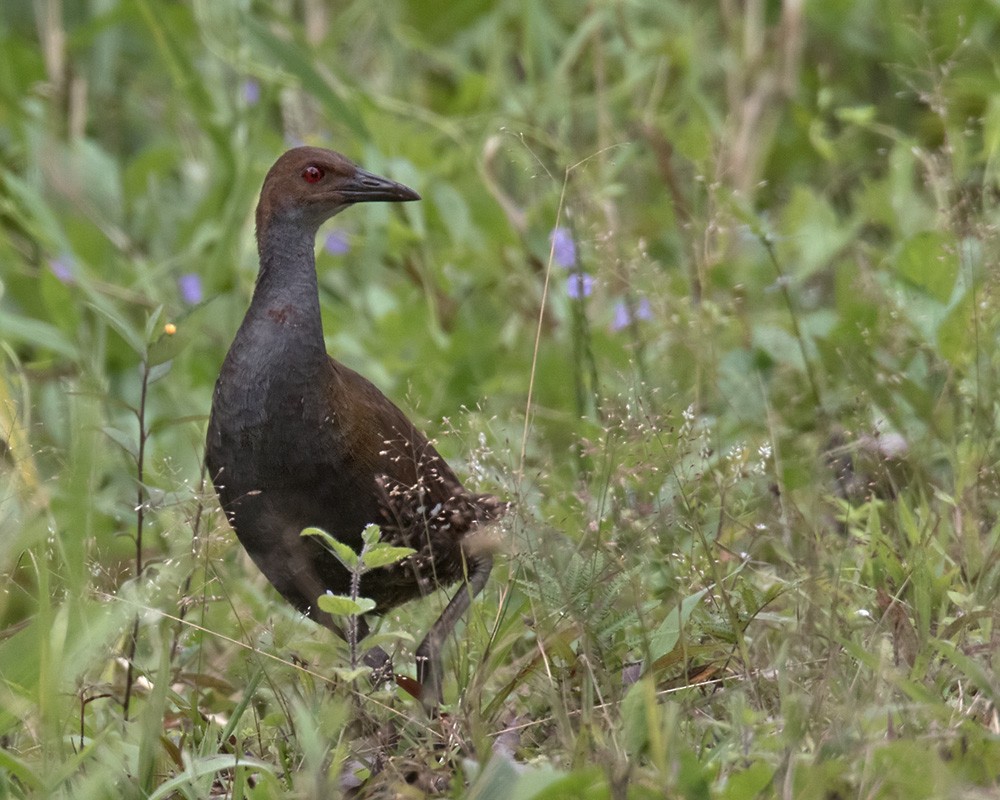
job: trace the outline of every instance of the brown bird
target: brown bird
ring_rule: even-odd
[[[492,496],[467,492],[448,464],[396,406],[366,378],[326,355],[313,250],[319,224],[357,202],[401,202],[421,199],[413,189],[361,169],[336,151],[301,146],[282,154],[265,178],[256,213],[256,231],[260,268],[252,301],[225,360],[216,385],[208,429],[206,463],[228,519],[249,555],[282,596],[305,614],[346,638],[342,627],[316,605],[323,593],[350,594],[351,574],[317,537],[300,535],[306,527],[318,527],[359,552],[365,526],[379,524],[382,540],[418,551],[398,564],[364,573],[359,595],[375,600],[374,615],[458,580],[463,584],[418,646],[416,656],[422,701],[431,707],[442,699],[441,649],[445,638],[488,580],[493,560],[476,532],[505,513],[507,505]],[[388,656],[376,647],[365,656],[380,681],[392,671]],[[359,619],[359,636],[367,634],[368,623]]]

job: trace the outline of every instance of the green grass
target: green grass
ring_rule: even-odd
[[[790,3],[608,2],[296,3],[7,0],[0,16],[0,797],[331,797],[357,784],[359,797],[592,798],[922,798],[991,796],[1000,784],[998,437],[998,59],[1000,12],[977,0]],[[471,486],[514,499],[492,582],[446,649],[446,716],[432,721],[401,687],[374,691],[351,671],[348,648],[282,604],[237,545],[201,469],[204,429],[216,373],[248,302],[256,269],[251,217],[264,171],[289,144],[328,145],[419,190],[423,203],[351,209],[320,232],[318,266],[329,350],[375,381],[428,431]],[[412,675],[412,647],[448,599],[443,593],[397,610],[377,631],[399,670]],[[331,230],[349,251],[321,247]]]

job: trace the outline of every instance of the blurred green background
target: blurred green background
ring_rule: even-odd
[[[0,797],[410,797],[986,797],[1000,785],[998,642],[997,303],[1000,6],[980,0],[721,0],[262,2],[242,0],[2,0],[0,25]],[[352,208],[321,229],[317,244],[321,299],[330,353],[372,379],[434,438],[470,486],[515,500],[492,583],[448,647],[447,716],[430,720],[401,688],[374,691],[346,669],[346,648],[284,606],[238,547],[202,474],[203,437],[215,376],[249,301],[257,269],[252,215],[263,174],[283,149],[301,143],[330,147],[421,192],[422,203]],[[398,610],[378,631],[400,671],[412,674],[412,644],[448,598],[442,594]]]

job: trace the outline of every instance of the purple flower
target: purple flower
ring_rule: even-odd
[[[569,275],[567,281],[567,294],[571,299],[578,300],[584,297],[589,297],[593,290],[595,284],[595,280],[590,274],[582,272],[574,272]]]
[[[259,82],[255,79],[249,78],[243,82],[242,89],[243,98],[246,103],[251,106],[256,105],[260,99],[261,90]]]
[[[630,313],[629,307],[624,300],[618,300],[615,305],[613,319],[611,325],[611,329],[616,332],[621,330],[630,325],[633,319]],[[634,320],[648,320],[652,319],[652,313],[650,304],[648,298],[643,297],[639,300],[634,312]]]
[[[350,250],[350,244],[348,240],[346,232],[340,229],[334,229],[329,232],[325,238],[324,243],[324,250],[332,255],[342,255],[346,253]]]
[[[196,305],[202,301],[203,294],[200,276],[193,273],[189,273],[181,276],[178,280],[178,285],[183,301],[190,305]]]
[[[556,264],[564,268],[570,268],[574,266],[576,262],[576,247],[571,233],[567,228],[561,227],[554,228],[550,235],[550,242],[552,246],[553,257]]]
[[[71,284],[75,282],[75,265],[71,256],[64,254],[56,258],[49,260],[49,268],[53,275],[61,282],[65,284]]]

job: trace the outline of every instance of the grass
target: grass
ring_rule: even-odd
[[[0,645],[0,797],[327,797],[712,798],[987,797],[1000,782],[996,624],[998,612],[997,349],[997,12],[971,0],[748,4],[639,0],[627,3],[419,3],[64,2],[15,0],[0,7]],[[229,532],[201,466],[205,420],[218,367],[247,305],[256,269],[251,216],[263,173],[283,148],[300,141],[332,147],[421,191],[423,203],[351,209],[321,233],[317,260],[329,350],[373,379],[428,431],[471,486],[515,500],[492,582],[446,649],[445,715],[429,720],[401,685],[374,691],[351,668],[351,652],[279,601]],[[397,610],[375,633],[411,676],[413,646],[447,600],[443,593]]]

